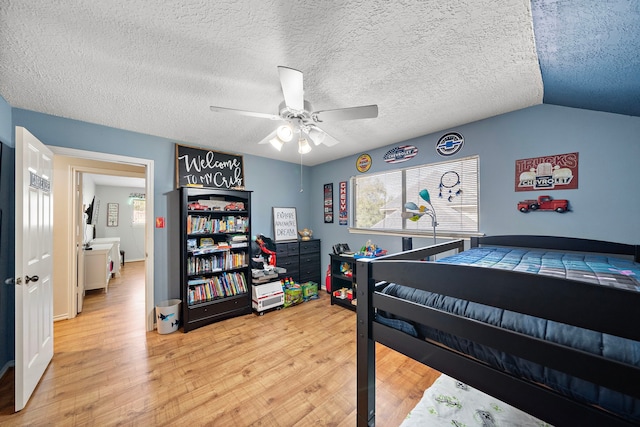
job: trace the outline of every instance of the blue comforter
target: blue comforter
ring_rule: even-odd
[[[633,365],[640,366],[640,342],[634,341],[492,307],[390,283],[384,290],[385,293],[512,330],[565,345]],[[472,249],[438,261],[446,263],[470,265],[548,275],[608,286],[613,286],[640,291],[640,264],[623,259],[604,256],[508,248],[483,248]],[[383,318],[381,322],[393,326],[402,326],[404,330],[424,338],[436,340],[452,348],[463,352],[520,377],[545,384],[575,399],[597,404],[618,414],[627,414],[630,418],[640,421],[640,401],[610,390],[514,356],[496,350],[419,324],[406,324],[401,317],[380,313],[391,318],[390,322]]]

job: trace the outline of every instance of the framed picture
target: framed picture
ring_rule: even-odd
[[[297,217],[296,208],[292,207],[273,207],[273,216],[274,238],[275,242],[282,241],[297,240]]]
[[[515,161],[515,191],[544,191],[574,189],[578,189],[578,168],[579,152],[543,156],[534,158],[520,159]]]
[[[176,144],[176,188],[188,186],[216,188],[244,189],[244,177],[243,156]]]
[[[119,209],[119,204],[117,203],[108,203],[107,206],[107,226],[110,227],[117,227],[118,225]]]
[[[324,184],[324,210],[323,214],[325,223],[333,223],[334,218],[333,215],[333,182],[328,184]]]

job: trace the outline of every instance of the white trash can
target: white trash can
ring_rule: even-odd
[[[181,299],[170,299],[172,300],[163,301],[156,305],[156,309],[157,329],[159,334],[168,334],[177,330],[178,330],[180,318],[180,313]]]

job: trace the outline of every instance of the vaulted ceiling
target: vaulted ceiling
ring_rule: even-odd
[[[304,97],[316,111],[377,103],[378,118],[323,123],[321,128],[341,143],[330,147],[321,145],[301,157],[304,164],[313,165],[534,105],[546,103],[640,117],[640,2],[627,0],[429,0],[347,1],[343,2],[288,0],[111,0],[107,1],[73,0],[46,2],[35,0],[0,0],[0,93],[12,107],[164,137],[182,143],[204,145],[216,150],[249,154],[300,163],[296,144],[285,145],[279,153],[268,144],[257,144],[278,126],[272,120],[209,111],[211,105],[277,115],[283,96],[276,66],[284,65],[304,72]]]

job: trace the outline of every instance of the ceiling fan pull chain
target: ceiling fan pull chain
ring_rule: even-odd
[[[303,172],[302,155],[301,153],[300,156],[300,193],[304,192],[303,191],[303,178],[302,176]]]

